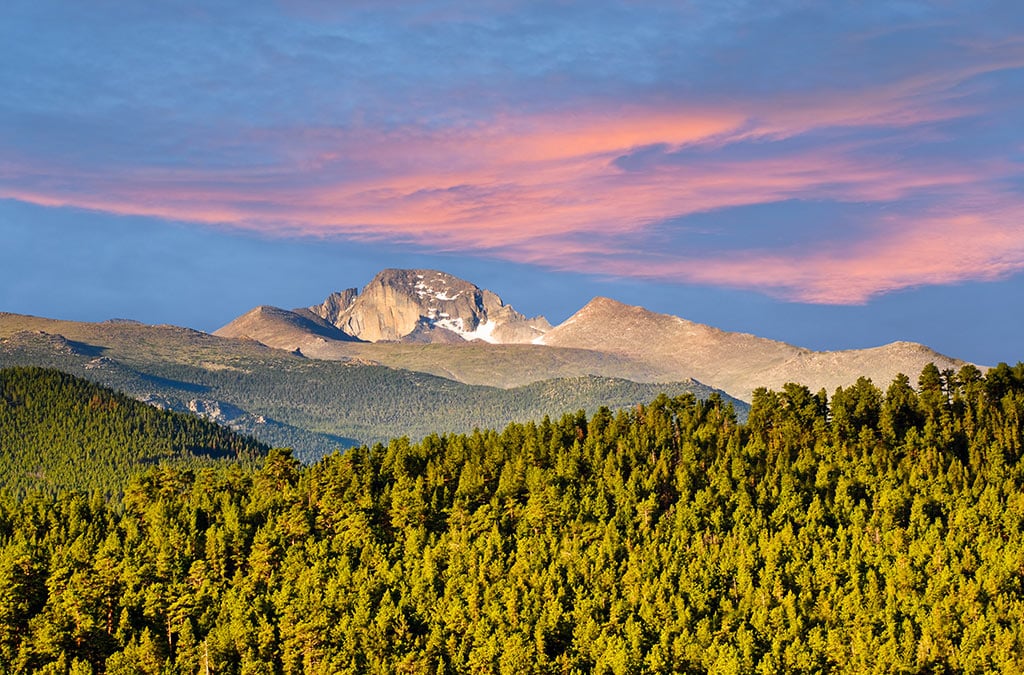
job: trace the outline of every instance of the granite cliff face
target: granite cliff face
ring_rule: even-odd
[[[503,303],[497,295],[466,281],[440,271],[388,269],[379,273],[361,292],[351,289],[331,294],[323,303],[306,309],[349,335],[368,342],[392,341],[453,343],[476,340],[494,343],[529,343],[543,335],[551,326],[543,317],[528,318]]]
[[[323,303],[309,307],[308,311],[333,325],[338,326],[341,317],[352,304],[359,292],[357,288],[350,288],[343,291],[331,293]]]

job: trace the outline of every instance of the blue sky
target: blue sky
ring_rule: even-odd
[[[255,304],[306,305],[339,288],[362,285],[381,267],[436,266],[493,289],[525,313],[543,313],[556,323],[598,293],[711,324],[821,349],[871,346],[906,338],[981,364],[1021,360],[1024,231],[1024,7],[1015,2],[590,2],[329,2],[84,3],[13,0],[0,14],[0,310],[90,320],[119,316],[212,330]]]

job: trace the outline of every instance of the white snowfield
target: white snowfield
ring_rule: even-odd
[[[476,329],[472,331],[466,331],[462,317],[454,319],[440,319],[432,321],[435,326],[445,328],[456,333],[468,341],[479,339],[480,340],[491,343],[498,343],[492,334],[498,325],[495,321],[488,320],[478,325]]]

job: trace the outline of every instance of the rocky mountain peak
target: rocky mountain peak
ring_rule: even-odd
[[[528,318],[503,303],[500,297],[467,281],[441,271],[420,269],[386,269],[379,273],[360,291],[352,289],[333,294],[323,303],[307,309],[347,334],[366,341],[455,342],[478,340],[495,343],[525,343],[541,337],[551,326],[543,317]]]
[[[357,288],[351,288],[341,291],[331,293],[321,305],[310,306],[308,310],[332,324],[336,326],[342,314],[350,308],[359,291]]]

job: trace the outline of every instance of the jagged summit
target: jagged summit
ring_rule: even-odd
[[[342,291],[332,293],[327,297],[323,303],[305,308],[308,311],[336,327],[338,326],[342,316],[351,306],[353,302],[360,292],[357,288],[350,288]]]
[[[261,305],[214,332],[221,337],[248,337],[270,346],[290,350],[300,349],[305,353],[321,353],[325,344],[340,341],[432,343],[462,343],[476,340],[500,344],[531,343],[552,328],[544,317],[527,318],[502,301],[496,294],[457,277],[437,270],[411,269],[386,269],[377,274],[362,290],[351,288],[332,293],[321,304],[290,310]]]
[[[543,317],[528,318],[502,302],[500,297],[467,281],[441,271],[420,269],[386,269],[379,273],[360,291],[349,289],[331,294],[322,304],[308,307],[309,311],[349,335],[365,341],[454,342],[478,340],[494,343],[527,343],[544,334],[551,326]]]

